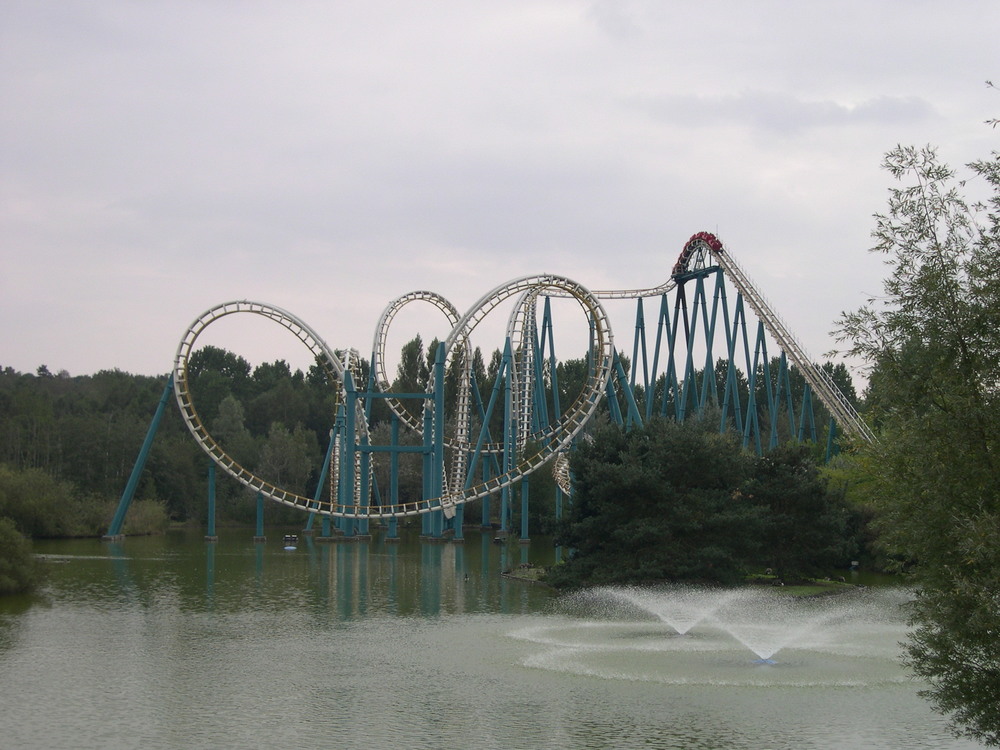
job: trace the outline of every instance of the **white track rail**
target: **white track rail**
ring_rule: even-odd
[[[553,470],[560,488],[569,492],[568,449],[595,412],[610,380],[614,350],[611,325],[600,299],[635,299],[662,295],[676,288],[678,276],[704,267],[709,256],[714,259],[844,430],[870,442],[875,436],[830,378],[809,356],[717,238],[705,232],[694,235],[684,247],[669,280],[660,286],[638,289],[592,291],[567,278],[554,275],[525,276],[500,285],[483,296],[461,317],[453,304],[434,292],[418,291],[397,298],[385,308],[374,333],[372,366],[376,388],[390,394],[391,386],[384,368],[388,332],[395,317],[408,303],[427,302],[441,311],[452,328],[445,343],[446,364],[461,355],[464,373],[455,414],[457,425],[455,435],[445,439],[452,454],[451,476],[442,477],[444,496],[434,500],[370,507],[355,488],[348,506],[332,498],[319,503],[270,483],[239,464],[213,438],[198,416],[190,390],[188,365],[196,340],[208,325],[230,314],[248,313],[270,319],[293,333],[314,355],[344,399],[344,372],[359,377],[357,352],[346,352],[339,358],[314,330],[286,310],[259,302],[231,301],[207,310],[192,323],[178,347],[174,364],[174,393],[186,425],[208,456],[240,483],[280,503],[338,517],[371,518],[410,516],[443,507],[449,515],[457,505],[490,495],[512,485],[553,459]],[[519,298],[509,319],[507,330],[516,354],[511,373],[518,448],[530,444],[541,446],[533,455],[519,455],[515,467],[487,481],[477,482],[466,476],[466,458],[470,451],[470,421],[471,333],[497,306],[514,296]],[[535,305],[541,296],[575,298],[593,329],[592,350],[595,368],[574,403],[549,426],[533,434],[530,430],[534,368],[532,339],[536,334]],[[389,408],[411,429],[421,432],[424,424],[393,397],[388,399]],[[359,439],[364,439],[368,427],[359,400],[356,417]],[[341,468],[338,448],[331,477],[333,487]],[[497,453],[503,449],[497,442],[481,446],[482,452]]]
[[[707,233],[701,233],[692,237],[682,254],[695,255],[700,251],[708,251],[726,275],[733,283],[770,334],[777,342],[791,362],[798,367],[805,380],[844,430],[869,442],[875,442],[875,436],[826,371],[809,356],[782,320],[737,263],[714,236]]]
[[[190,325],[177,350],[174,362],[174,393],[184,422],[198,443],[219,467],[246,487],[282,504],[305,509],[315,505],[313,500],[277,486],[258,476],[241,465],[218,444],[203,423],[197,411],[190,391],[189,374],[189,360],[198,337],[212,323],[232,314],[253,314],[274,321],[294,334],[312,353],[325,369],[328,379],[338,387],[342,387],[344,367],[336,355],[314,330],[286,310],[267,304],[244,300],[227,302],[207,310]]]

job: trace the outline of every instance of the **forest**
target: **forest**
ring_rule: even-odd
[[[0,369],[0,515],[12,518],[21,532],[31,537],[97,536],[103,533],[126,483],[167,380],[109,369],[85,377],[51,372],[43,364],[34,374]],[[336,390],[319,366],[293,372],[283,359],[252,366],[244,357],[208,345],[191,355],[188,377],[201,419],[227,451],[243,465],[287,488],[310,495],[314,492],[337,403]],[[139,502],[129,513],[127,534],[161,531],[167,523],[206,523],[208,459],[187,431],[171,397],[135,496]],[[425,346],[419,335],[402,346],[393,389],[398,392],[424,392],[438,342]],[[216,514],[220,524],[253,524],[256,505],[244,489],[219,472]],[[563,403],[569,403],[582,387],[587,374],[586,358],[565,360],[558,365],[557,377]],[[418,500],[421,490],[419,457],[403,456],[400,469],[400,500]],[[480,392],[488,394],[500,365],[500,350],[494,351],[487,364],[478,348],[473,355],[472,370]],[[373,444],[389,444],[389,412],[383,399],[372,404],[371,427]],[[266,506],[268,523],[301,523],[300,513],[270,502]],[[857,399],[845,367],[825,365],[851,399]],[[547,504],[539,487],[533,489],[533,517],[545,521]],[[459,363],[454,363],[446,378],[446,399],[453,400]],[[793,398],[800,399],[804,381],[793,367],[790,374]],[[376,465],[376,481],[388,487],[387,465]],[[819,405],[816,418],[823,440],[828,417]],[[721,360],[712,376],[721,387],[726,374]],[[766,397],[757,398],[763,424],[766,420]],[[790,425],[782,422],[780,441],[789,440]],[[421,404],[417,399],[403,403],[416,414]],[[418,444],[418,436],[403,436],[402,443]],[[746,394],[748,380],[740,375],[738,387]],[[368,362],[361,360],[362,379],[368,378]],[[607,403],[598,419],[607,419]]]

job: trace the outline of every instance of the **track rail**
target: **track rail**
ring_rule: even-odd
[[[223,303],[204,312],[189,326],[176,351],[174,362],[174,393],[184,422],[200,446],[219,467],[246,487],[282,504],[303,509],[316,505],[313,500],[278,486],[258,476],[235,460],[212,436],[199,416],[190,390],[189,359],[198,338],[210,324],[233,314],[249,314],[261,316],[286,328],[304,344],[322,365],[330,381],[338,387],[343,385],[344,366],[331,349],[311,327],[286,310],[264,303],[243,300]]]
[[[213,322],[232,314],[254,314],[275,322],[294,334],[312,353],[345,400],[344,373],[349,371],[358,379],[357,352],[335,353],[312,328],[286,310],[264,303],[245,300],[227,302],[207,310],[192,323],[179,344],[174,361],[174,394],[188,429],[212,460],[240,483],[280,503],[333,516],[349,518],[407,517],[443,508],[448,515],[458,505],[496,493],[552,461],[554,474],[560,487],[569,492],[568,450],[597,409],[611,377],[614,348],[612,327],[600,299],[632,299],[660,296],[674,289],[683,275],[703,268],[710,257],[737,288],[757,316],[844,430],[872,443],[876,438],[824,369],[813,362],[786,325],[715,236],[704,232],[693,235],[684,246],[668,282],[650,288],[592,291],[565,277],[547,274],[521,277],[497,286],[482,297],[462,316],[454,305],[434,292],[416,291],[395,299],[384,310],[376,328],[372,350],[375,387],[388,394],[392,388],[384,367],[388,333],[397,314],[409,303],[428,303],[440,310],[452,328],[444,344],[446,363],[462,357],[464,374],[453,417],[457,425],[454,436],[445,438],[445,446],[453,452],[450,476],[442,476],[443,497],[423,501],[371,507],[355,486],[348,505],[341,504],[332,491],[329,500],[318,502],[270,483],[238,463],[212,436],[197,413],[190,387],[189,360],[199,335]],[[498,476],[478,482],[466,475],[467,457],[471,451],[470,428],[471,333],[503,302],[513,297],[518,298],[507,324],[507,334],[517,355],[510,371],[519,449],[517,463]],[[543,296],[575,299],[591,328],[591,354],[595,365],[576,400],[548,426],[532,433],[532,381],[535,369],[533,339],[537,335],[535,313],[537,300]],[[386,399],[393,412],[410,428],[421,433],[424,422],[406,409],[398,398]],[[357,440],[366,440],[367,426],[360,399],[356,403]],[[499,443],[484,443],[475,447],[478,453],[500,453],[504,447]],[[339,446],[331,479],[334,486],[341,467]],[[542,446],[530,455],[523,455],[524,446]],[[431,381],[423,404],[426,410],[434,385]]]
[[[767,330],[785,352],[787,356],[799,369],[806,381],[844,430],[869,442],[876,442],[874,434],[837,386],[827,372],[810,357],[772,306],[764,297],[742,269],[714,235],[703,232],[695,235],[687,242],[675,268],[675,273],[683,273],[692,257],[707,251],[737,288]]]

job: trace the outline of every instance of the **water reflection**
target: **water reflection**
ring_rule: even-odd
[[[281,534],[272,535],[273,541],[255,542],[241,530],[220,533],[219,542],[205,542],[201,534],[178,532],[161,537],[131,538],[117,544],[90,540],[39,543],[47,560],[72,560],[72,566],[50,566],[50,583],[63,594],[87,600],[93,606],[135,601],[149,608],[158,600],[176,597],[183,607],[221,611],[282,609],[291,602],[300,604],[315,614],[345,620],[377,616],[431,616],[482,612],[519,613],[535,610],[554,595],[546,588],[503,579],[499,573],[517,560],[551,565],[555,550],[544,540],[537,540],[529,547],[516,544],[494,544],[492,534],[467,530],[465,543],[422,541],[415,531],[403,533],[400,542],[386,543],[377,537],[369,542],[320,542],[310,536],[302,536],[295,550],[284,550]]]
[[[780,681],[715,680],[719,670],[758,675],[741,647],[733,667],[720,647],[691,654],[689,663],[679,664],[672,649],[684,638],[711,646],[722,637],[709,634],[678,636],[663,623],[620,613],[598,618],[590,605],[580,612],[544,588],[501,578],[501,568],[522,561],[551,563],[554,549],[538,538],[528,547],[494,544],[492,534],[470,531],[464,544],[423,542],[414,534],[397,543],[318,542],[303,535],[295,550],[285,550],[280,532],[256,546],[249,531],[222,529],[218,543],[205,543],[200,533],[126,539],[120,546],[88,540],[37,543],[50,577],[39,597],[17,611],[0,599],[0,724],[8,747],[97,748],[257,747],[283,745],[306,748],[439,748],[475,744],[483,748],[736,747],[904,747],[925,750],[971,746],[952,739],[891,658],[881,657],[889,678],[852,687],[794,678],[821,657],[791,658],[765,673],[783,675]],[[892,644],[904,635],[900,624],[884,635]],[[711,679],[691,680],[698,670],[712,670]]]

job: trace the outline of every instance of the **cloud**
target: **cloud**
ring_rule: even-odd
[[[79,373],[114,366],[138,372],[160,372],[191,317],[223,299],[255,297],[303,315],[335,345],[367,349],[380,311],[391,298],[419,287],[442,292],[461,310],[504,279],[542,271],[561,273],[594,288],[638,288],[661,283],[685,238],[702,229],[721,233],[780,307],[783,277],[827,300],[799,318],[801,325],[824,337],[832,317],[858,299],[870,215],[882,205],[886,181],[877,169],[881,154],[897,142],[937,142],[953,164],[984,155],[996,140],[982,120],[996,115],[995,98],[984,92],[1000,5],[977,1],[949,6],[918,1],[903,14],[888,0],[827,5],[782,3],[546,0],[334,3],[204,2],[58,2],[9,0],[0,18],[0,197],[0,317],[18,322],[0,333],[0,362],[30,372],[41,363]]]
[[[828,128],[887,126],[903,122],[910,123],[925,121],[937,116],[933,105],[916,96],[903,97],[881,96],[851,104],[827,100],[808,100],[788,93],[756,91],[724,96],[704,96],[684,94],[668,94],[652,97],[635,97],[628,100],[630,104],[661,123],[685,129],[715,128],[722,127],[737,129],[749,128],[755,131],[779,136],[794,135],[813,130]]]

